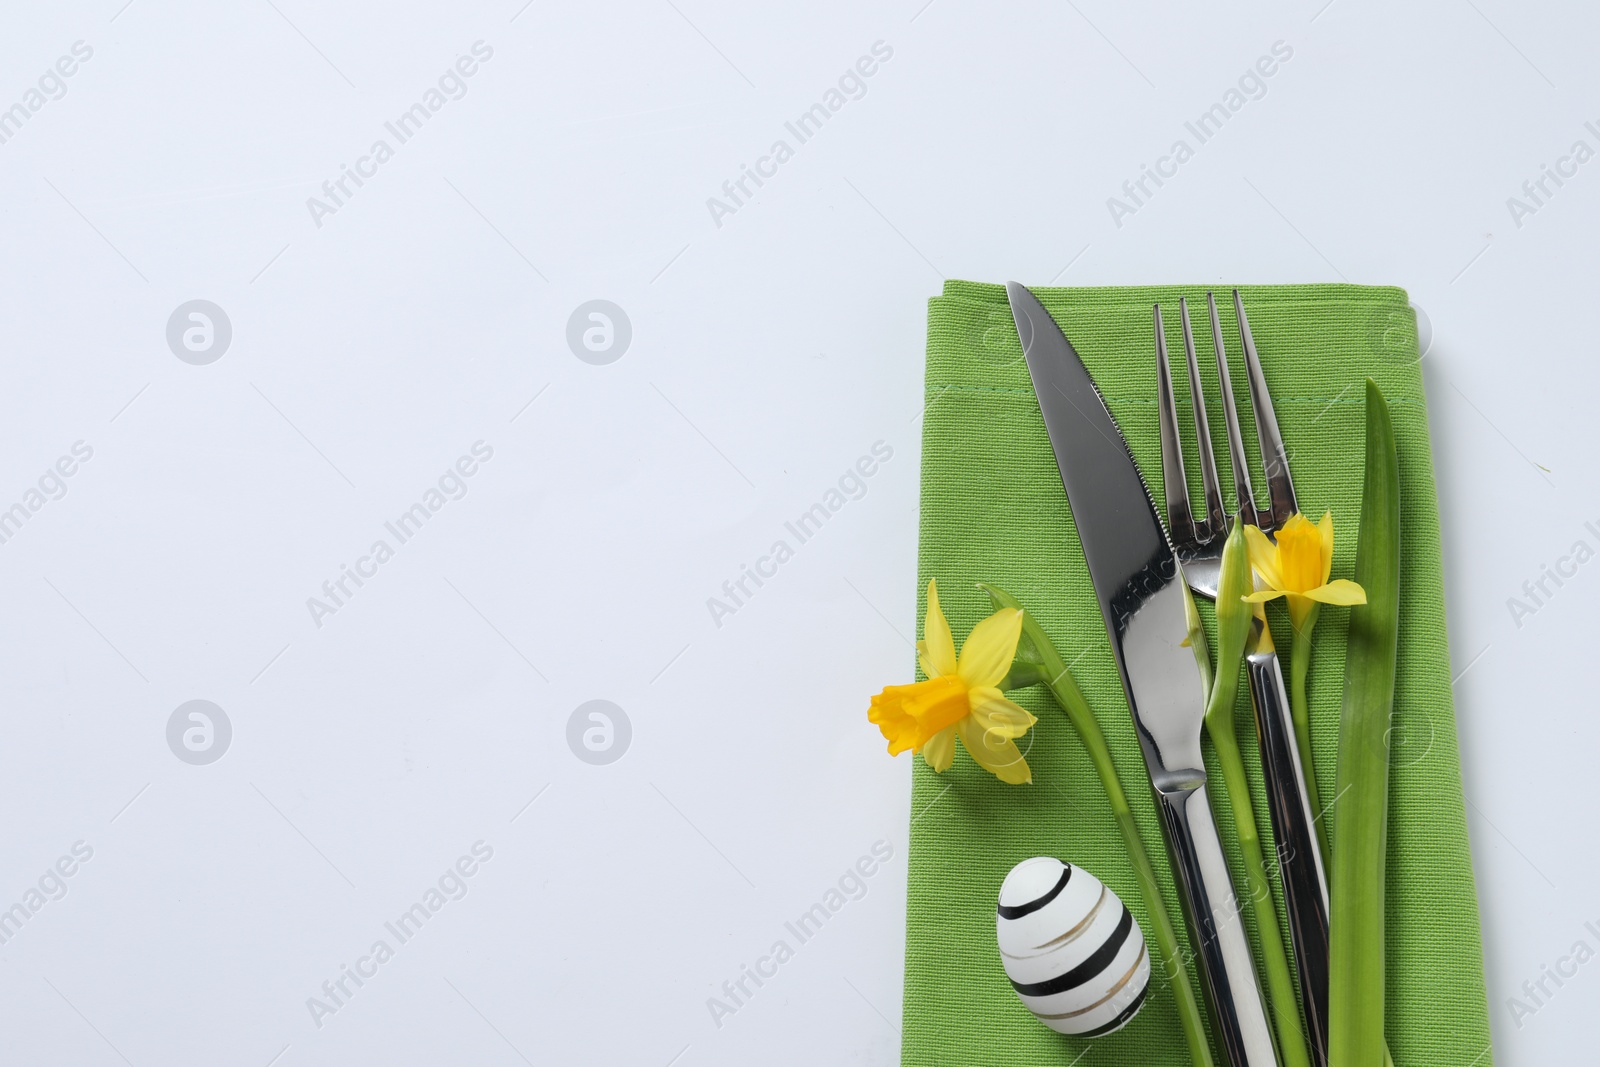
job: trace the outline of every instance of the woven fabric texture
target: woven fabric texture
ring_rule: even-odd
[[[1399,447],[1402,484],[1403,586],[1390,805],[1387,912],[1387,1036],[1398,1067],[1488,1067],[1491,1061],[1479,920],[1464,809],[1446,630],[1439,522],[1415,319],[1402,289],[1345,285],[1240,287],[1288,448],[1301,508],[1315,518],[1331,508],[1337,531],[1333,577],[1352,577],[1363,478],[1364,378],[1374,377],[1390,401]],[[1189,1061],[1172,996],[1156,976],[1146,1006],[1125,1030],[1090,1042],[1050,1032],[1023,1008],[1004,977],[994,940],[998,885],[1014,864],[1035,854],[1055,856],[1088,869],[1121,896],[1148,933],[1147,914],[1097,776],[1068,721],[1041,688],[1011,693],[1041,719],[1022,745],[1033,772],[1032,786],[1004,786],[959,750],[953,768],[938,776],[916,758],[911,822],[902,1058],[907,1067],[1028,1064],[1163,1065]],[[929,304],[917,599],[920,635],[926,582],[935,577],[958,642],[991,610],[975,581],[991,581],[1015,594],[1057,643],[1104,728],[1180,933],[1183,923],[1144,768],[1062,486],[1002,286],[953,281]],[[1199,491],[1177,301],[1188,296],[1226,500],[1233,499],[1204,288],[1035,289],[1084,359],[1126,436],[1159,507],[1162,501],[1151,306],[1162,303],[1192,484]],[[1317,631],[1310,681],[1315,769],[1325,802],[1333,802],[1348,609],[1324,608]],[[1217,301],[1248,449],[1261,471],[1231,299]],[[1242,685],[1237,716],[1263,834],[1270,840],[1247,688]],[[1218,815],[1237,881],[1242,870],[1230,819]],[[1282,607],[1268,609],[1280,650],[1291,646]],[[1329,813],[1337,851],[1337,803]]]

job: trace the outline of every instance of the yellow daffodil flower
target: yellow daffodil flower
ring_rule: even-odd
[[[1329,512],[1315,525],[1302,514],[1292,515],[1278,532],[1275,543],[1255,526],[1245,526],[1245,532],[1251,564],[1265,588],[1246,596],[1245,601],[1260,603],[1281,596],[1286,597],[1291,620],[1298,632],[1318,604],[1353,605],[1366,604],[1366,593],[1358,583],[1344,579],[1329,582],[1334,544],[1333,516]]]
[[[1030,784],[1032,775],[1014,740],[1025,734],[1037,718],[1004,696],[998,685],[1010,671],[1021,635],[1023,612],[1015,609],[1000,610],[976,625],[958,656],[949,625],[941,609],[934,580],[929,582],[924,639],[917,644],[919,661],[927,680],[909,685],[889,686],[872,698],[867,718],[880,728],[892,756],[907,750],[920,753],[934,772],[942,772],[952,765],[957,735],[976,762],[1008,784]]]

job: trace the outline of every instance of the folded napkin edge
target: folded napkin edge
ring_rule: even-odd
[[[1365,297],[1364,303],[1378,297],[1406,304],[1410,302],[1407,290],[1395,285],[1372,285],[1344,282],[1305,282],[1296,283],[1152,283],[1094,286],[1028,286],[1042,299],[1068,293],[1080,298],[1092,298],[1098,303],[1107,298],[1126,294],[1129,302],[1146,302],[1151,293],[1168,292],[1175,296],[1207,291],[1227,293],[1235,289],[1252,296],[1270,298],[1314,293],[1323,298],[1337,294]],[[946,298],[980,298],[983,303],[1006,303],[1004,284],[946,278],[941,293],[930,297],[930,301]]]

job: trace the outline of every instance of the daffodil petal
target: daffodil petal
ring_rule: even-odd
[[[925,761],[934,772],[941,773],[951,766],[954,757],[956,728],[952,725],[936,734],[923,746],[922,755]]]
[[[951,629],[939,603],[935,580],[930,579],[927,591],[927,609],[924,625],[924,641],[919,644],[919,652],[925,652],[924,672],[930,677],[955,674],[958,660]]]
[[[1341,605],[1358,605],[1367,603],[1366,593],[1358,583],[1344,579],[1339,579],[1304,593],[1305,598],[1326,604]]]
[[[1323,565],[1321,575],[1321,584],[1326,585],[1330,578],[1334,546],[1334,527],[1331,512],[1327,510],[1318,524],[1318,529],[1321,536]]]
[[[976,762],[1004,782],[1011,784],[1031,784],[1031,773],[1020,751],[1012,740],[986,732],[969,716],[958,723],[956,727],[963,744]]]
[[[924,674],[930,679],[939,675],[930,656],[926,641],[918,641],[916,645],[918,662]]]
[[[1278,566],[1278,548],[1258,527],[1246,525],[1245,535],[1249,557],[1252,567],[1266,585],[1275,589],[1281,588],[1282,584]]]
[[[971,689],[968,695],[972,710],[971,716],[978,726],[988,733],[1009,739],[1022,737],[1037,721],[1036,717],[1023,708],[1006,698],[998,688],[985,687]]]
[[[1022,623],[1022,611],[1017,609],[1008,609],[997,612],[976,625],[963,646],[955,673],[971,688],[992,687],[998,684],[1010,670],[1020,638]]]
[[[1241,598],[1247,603],[1258,604],[1264,603],[1280,596],[1286,595],[1285,591],[1278,589],[1270,589],[1253,592]]]

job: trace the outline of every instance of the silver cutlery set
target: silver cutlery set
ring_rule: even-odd
[[[1229,531],[1186,299],[1179,304],[1203,494],[1203,513],[1196,517],[1186,479],[1171,371],[1159,304],[1153,309],[1166,525],[1162,520],[1113,416],[1081,359],[1051,315],[1028,288],[1009,282],[1009,301],[1151,780],[1218,1044],[1231,1067],[1267,1067],[1278,1063],[1266,1006],[1208,795],[1200,742],[1207,693],[1188,636],[1187,592],[1215,600],[1223,545]],[[1277,858],[1302,996],[1305,1031],[1315,1064],[1326,1064],[1329,948],[1327,884],[1307,790],[1278,658],[1270,648],[1246,656]],[[1286,454],[1243,303],[1235,289],[1233,299],[1269,500],[1258,508],[1233,395],[1221,324],[1211,293],[1207,300],[1239,519],[1271,536],[1298,510]]]

